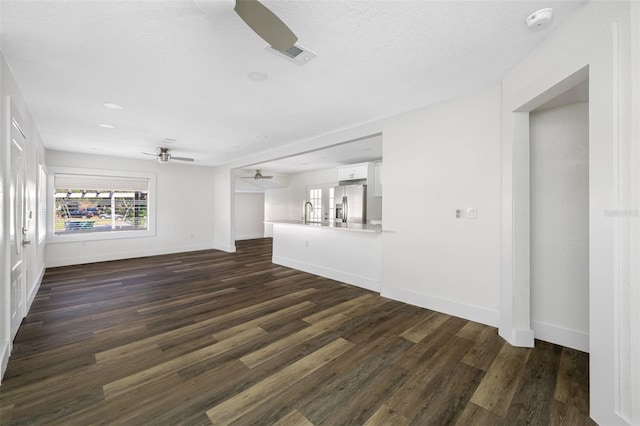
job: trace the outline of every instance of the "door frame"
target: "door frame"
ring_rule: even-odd
[[[620,287],[619,232],[619,222],[616,217],[608,216],[604,213],[620,207],[618,155],[620,140],[618,132],[619,79],[618,64],[618,24],[614,23],[587,49],[581,49],[574,55],[567,55],[555,63],[541,65],[542,72],[530,81],[503,87],[503,183],[501,285],[501,316],[499,334],[512,345],[530,347],[534,346],[534,335],[530,323],[530,244],[529,143],[529,112],[589,77],[589,289],[590,415],[598,422],[609,424],[624,424],[618,410],[622,400],[620,367],[623,351],[619,338],[622,326],[615,307],[621,305],[624,292]]]
[[[23,128],[23,120],[13,104],[9,103],[9,109],[8,134],[10,170],[9,183],[10,187],[14,185],[12,172],[14,164],[11,164],[12,158],[11,154],[14,137],[14,128],[22,135],[21,156],[22,166],[20,170],[21,176],[21,189],[22,194],[20,214],[20,218],[15,217],[20,223],[14,224],[14,230],[9,229],[9,240],[12,231],[16,232],[15,238],[17,246],[21,249],[19,254],[22,271],[19,285],[22,298],[19,309],[16,313],[18,324],[14,329],[13,318],[11,318],[12,313],[10,310],[9,326],[10,324],[10,340],[13,341],[17,332],[22,319],[26,316],[28,299],[27,290],[27,280],[28,272],[27,268],[28,260],[28,252],[24,243],[28,230],[27,206],[28,202],[27,191],[27,175],[26,171],[27,163],[27,138]],[[11,274],[13,266],[11,259],[13,254],[9,253],[9,273]],[[9,202],[10,209],[14,206],[15,200],[10,199]],[[11,305],[13,296],[10,292],[9,297],[9,302]],[[11,277],[10,275],[9,290],[11,292]],[[13,215],[15,211],[10,211],[9,216]],[[12,191],[9,191],[9,197],[12,197]]]

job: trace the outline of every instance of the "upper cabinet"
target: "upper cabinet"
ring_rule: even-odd
[[[367,187],[366,195],[366,214],[368,223],[381,223],[382,217],[382,188],[381,173],[382,162],[368,162],[348,165],[338,167],[338,177],[340,185],[357,184],[361,184],[366,183]]]
[[[372,169],[371,163],[359,163],[350,165],[342,166],[338,168],[338,180],[341,181],[356,180],[365,179],[369,179],[370,175],[370,169]]]
[[[366,180],[369,195],[377,197],[382,197],[382,162],[366,162],[342,166],[338,167],[338,179],[341,182],[356,181]]]

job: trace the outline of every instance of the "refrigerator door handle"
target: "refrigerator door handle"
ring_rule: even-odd
[[[348,219],[348,198],[347,196],[343,196],[343,222],[345,222],[346,223]]]

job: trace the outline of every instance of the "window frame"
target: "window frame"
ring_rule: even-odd
[[[49,178],[47,169],[44,163],[38,163],[38,169],[37,184],[36,191],[37,195],[36,200],[36,209],[37,213],[36,218],[36,233],[38,245],[46,244],[48,235],[48,207],[47,209],[48,201],[48,184]]]
[[[108,170],[79,168],[55,166],[48,166],[47,186],[48,190],[47,199],[47,243],[61,243],[87,241],[92,241],[152,237],[156,236],[156,175],[152,173],[145,173],[115,170]],[[55,234],[55,221],[54,217],[55,207],[55,174],[84,175],[88,176],[105,177],[148,179],[147,217],[148,229],[121,231],[117,230],[94,232],[80,232],[76,234]]]

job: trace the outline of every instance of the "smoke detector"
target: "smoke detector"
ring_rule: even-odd
[[[546,8],[537,11],[528,16],[526,20],[527,26],[532,29],[538,28],[543,26],[550,22],[553,16],[553,8]]]

